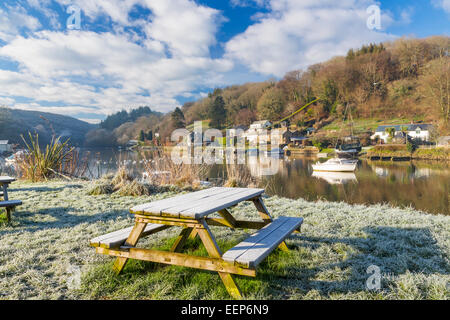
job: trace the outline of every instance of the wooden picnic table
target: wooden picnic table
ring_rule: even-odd
[[[116,272],[120,274],[129,258],[188,267],[212,271],[217,271],[230,295],[236,298],[241,298],[241,292],[232,275],[256,276],[256,269],[259,263],[277,247],[283,250],[288,250],[284,241],[291,233],[299,231],[303,219],[295,217],[279,217],[274,220],[265,206],[262,197],[265,189],[245,188],[230,188],[216,187],[132,207],[129,211],[135,215],[135,226],[100,236],[91,240],[90,245],[96,247],[97,253],[105,254],[117,257],[114,266]],[[241,228],[259,230],[248,238],[226,252],[222,253],[210,229],[209,225],[227,227],[233,229]],[[140,248],[136,247],[138,239],[174,226],[183,227],[170,251],[164,251]],[[236,220],[227,209],[243,201],[251,201],[255,206],[261,220],[257,221]],[[184,243],[188,238],[192,239],[199,236],[210,257],[195,256],[181,253]],[[220,217],[209,217],[218,211]]]
[[[5,199],[3,200],[8,200],[8,195],[7,191],[8,185],[16,180],[15,178],[7,176],[0,176],[0,187],[2,187],[0,191],[1,192],[0,195],[1,196]]]
[[[3,201],[0,201],[0,208],[3,207],[6,209],[6,213],[7,221],[10,221],[11,213],[15,208],[17,206],[22,204],[23,203],[19,200],[9,200],[8,193],[7,189],[10,183],[16,181],[16,178],[11,177],[7,176],[0,176],[0,195],[3,199]]]

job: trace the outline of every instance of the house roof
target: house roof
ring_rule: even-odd
[[[427,130],[433,125],[429,124],[404,124],[400,125],[380,125],[376,130],[376,132],[386,132],[384,131],[388,128],[394,128],[396,132],[397,131],[401,131],[404,127],[408,128],[405,130],[410,131],[414,131],[418,128],[420,128],[422,130]]]
[[[231,129],[233,129],[237,130],[240,129],[244,130],[244,131],[248,129],[248,127],[244,125],[238,125],[240,126],[236,126]]]
[[[268,122],[270,123],[270,121],[268,120],[258,120],[260,121],[256,121],[251,124],[264,124]]]

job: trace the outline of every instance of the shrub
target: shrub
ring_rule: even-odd
[[[416,149],[417,148],[416,144],[412,143],[413,142],[408,141],[406,145],[406,148],[408,152],[413,153]]]
[[[70,161],[74,148],[68,145],[68,140],[60,143],[60,137],[57,138],[53,137],[48,145],[42,150],[39,144],[39,137],[37,133],[34,137],[30,132],[29,134],[30,142],[27,142],[23,136],[21,136],[26,146],[26,152],[16,160],[19,173],[21,177],[28,179],[34,182],[50,179],[59,176],[65,177],[63,173],[65,163]]]

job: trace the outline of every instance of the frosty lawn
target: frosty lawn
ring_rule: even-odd
[[[291,253],[276,251],[261,265],[256,278],[236,277],[245,298],[252,299],[448,299],[450,278],[450,216],[431,215],[408,209],[393,208],[385,205],[369,206],[327,202],[312,202],[271,197],[264,200],[272,215],[302,216],[304,220],[301,235],[294,235],[287,240]],[[121,275],[117,277],[112,271],[113,258],[96,254],[88,241],[96,236],[133,225],[133,218],[128,212],[130,206],[176,195],[173,191],[142,197],[122,197],[116,194],[95,196],[86,195],[92,182],[72,182],[27,183],[17,182],[10,185],[10,198],[25,201],[14,214],[10,226],[0,217],[0,299],[229,299],[228,295],[217,274],[186,268],[144,262],[130,261]],[[212,227],[219,244],[224,251],[244,238],[247,233]],[[141,240],[140,245],[168,249],[167,238],[174,240],[180,230],[172,228]],[[369,291],[365,285],[371,274],[366,273],[370,265],[379,266],[381,273],[381,289]],[[239,217],[255,217],[253,204],[243,204],[232,210]],[[187,245],[195,254],[207,255],[197,240]]]

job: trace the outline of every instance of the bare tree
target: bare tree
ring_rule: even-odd
[[[426,90],[426,95],[434,101],[440,112],[443,118],[444,123],[447,124],[450,119],[450,57],[443,52],[442,52],[441,56],[430,63],[427,68],[427,73],[425,76],[424,82]]]

